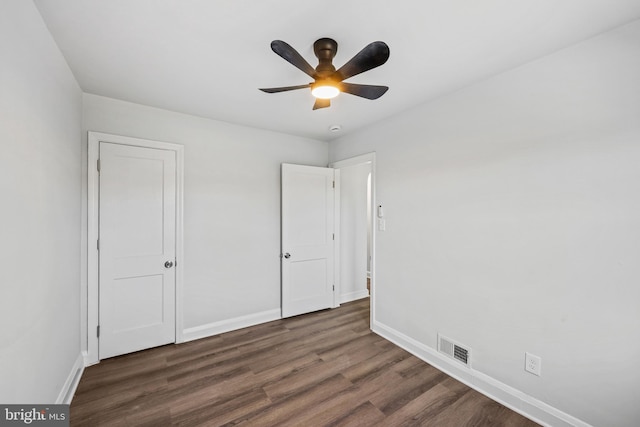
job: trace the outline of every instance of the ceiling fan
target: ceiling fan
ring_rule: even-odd
[[[316,99],[313,110],[330,107],[330,100],[342,92],[373,100],[379,98],[388,90],[387,86],[364,85],[344,82],[346,79],[382,65],[388,60],[390,53],[389,47],[383,41],[376,41],[369,44],[338,70],[333,66],[332,61],[336,54],[338,45],[335,40],[328,38],[320,38],[313,44],[314,52],[319,61],[318,66],[314,69],[295,49],[285,42],[280,40],[273,40],[270,47],[274,52],[309,76],[313,78],[314,82],[302,85],[272,88],[263,88],[259,90],[268,93],[275,93],[300,89],[310,88],[312,94]]]

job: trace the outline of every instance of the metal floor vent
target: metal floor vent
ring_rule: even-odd
[[[468,367],[470,366],[470,350],[450,339],[438,334],[438,351],[448,356],[453,359],[458,361],[462,363]]]

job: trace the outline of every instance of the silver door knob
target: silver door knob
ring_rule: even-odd
[[[284,256],[284,258],[289,259],[291,257],[290,253],[285,253]]]
[[[173,267],[173,262],[170,261],[166,261],[164,264],[165,268],[169,268]]]

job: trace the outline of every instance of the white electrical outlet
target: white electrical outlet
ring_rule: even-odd
[[[541,357],[525,352],[525,369],[526,371],[538,376],[541,376]]]

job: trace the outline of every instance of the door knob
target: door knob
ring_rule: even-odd
[[[284,254],[284,258],[289,259],[291,257],[290,252],[289,254],[288,252]]]
[[[164,264],[165,268],[169,268],[173,267],[173,262],[171,261],[166,261]]]

